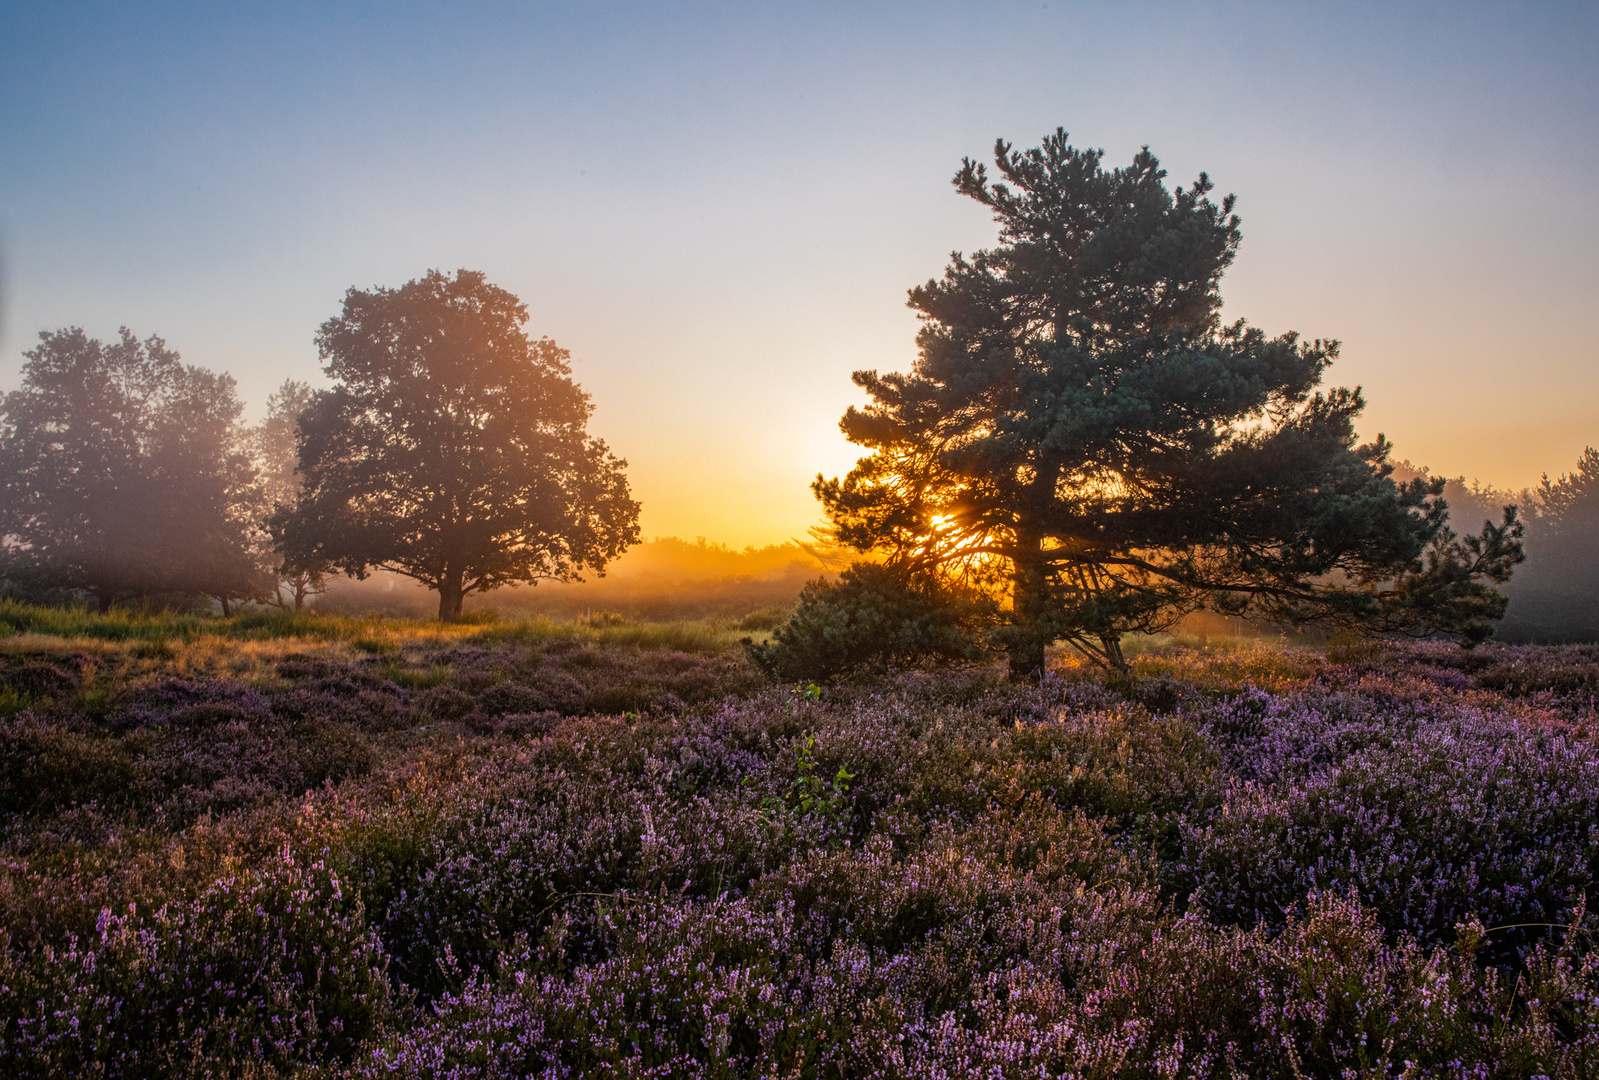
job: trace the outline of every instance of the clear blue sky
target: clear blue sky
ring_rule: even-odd
[[[1334,380],[1367,388],[1366,435],[1385,431],[1403,455],[1440,471],[1516,486],[1571,466],[1585,444],[1599,441],[1599,199],[1599,4],[930,4],[78,4],[1,1],[0,17],[0,388],[10,387],[38,330],[73,324],[105,337],[121,325],[161,334],[190,361],[233,372],[254,411],[283,377],[320,378],[311,336],[349,286],[398,285],[432,267],[481,269],[529,303],[532,330],[565,344],[597,406],[593,429],[629,460],[647,531],[759,543],[799,534],[817,517],[805,484],[854,460],[836,429],[855,368],[905,369],[915,356],[905,289],[940,272],[949,252],[992,242],[991,222],[947,184],[963,155],[986,155],[996,135],[1027,146],[1058,125],[1119,163],[1148,143],[1182,184],[1202,168],[1240,201],[1245,243],[1223,287],[1231,316],[1346,343]]]

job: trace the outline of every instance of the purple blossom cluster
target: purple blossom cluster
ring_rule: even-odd
[[[0,859],[0,1056],[11,1075],[938,1077],[1584,1076],[1599,1062],[1599,953],[1591,949],[1599,791],[1586,682],[1599,659],[1573,650],[1446,651],[1430,645],[1334,661],[1298,656],[1255,679],[1238,659],[1224,676],[1179,656],[1158,675],[1112,680],[1069,671],[1023,687],[981,673],[913,673],[883,686],[750,690],[726,660],[504,645],[346,665],[291,659],[273,684],[170,680],[120,692],[100,712],[66,706],[13,716],[0,731],[7,837]],[[603,693],[648,708],[597,709]]]
[[[1218,920],[1281,925],[1287,908],[1314,891],[1356,896],[1376,909],[1384,926],[1430,944],[1454,941],[1456,924],[1474,916],[1499,929],[1491,953],[1505,959],[1514,947],[1546,936],[1599,882],[1599,754],[1590,740],[1475,701],[1429,699],[1356,691],[1279,694],[1251,690],[1195,710],[1188,719],[1220,749],[1230,784],[1220,805],[1184,815],[1181,853],[1168,869],[1171,881]]]
[[[1599,1046],[1589,990],[1597,973],[1589,958],[1539,951],[1515,988],[1461,952],[1389,943],[1367,909],[1335,897],[1313,896],[1279,934],[1226,932],[1199,916],[1173,917],[1157,897],[1110,876],[1087,888],[1072,867],[1022,869],[970,837],[947,848],[936,842],[903,859],[875,844],[862,851],[810,856],[744,898],[694,903],[659,897],[610,902],[597,916],[606,948],[593,961],[573,966],[564,957],[568,923],[557,919],[535,940],[519,936],[492,972],[478,971],[438,1001],[424,1021],[377,1049],[360,1074],[391,1077],[571,1076],[1148,1077],[1259,1075],[1402,1076],[1577,1075]],[[1047,844],[1069,864],[1082,837],[1059,828]]]
[[[231,1075],[250,1070],[272,1074],[350,1057],[393,1012],[383,952],[339,877],[288,842],[248,860],[224,857],[186,874],[182,865],[167,867],[158,887],[146,879],[94,913],[93,922],[64,927],[58,915],[28,928],[12,922],[0,933],[0,1012],[6,1023],[0,1052],[8,1074],[17,1077]],[[7,881],[13,886],[28,881],[28,871],[13,862]],[[210,837],[195,836],[190,842],[203,846]]]
[[[48,663],[30,660],[0,671],[0,684],[27,691],[41,706],[0,720],[0,812],[10,816],[0,834],[54,832],[92,839],[130,821],[178,829],[202,817],[247,811],[368,773],[394,749],[463,737],[542,735],[566,716],[628,711],[668,714],[752,685],[749,670],[728,660],[661,649],[599,650],[577,642],[555,641],[539,646],[420,648],[410,656],[338,663],[293,656],[278,665],[279,684],[263,687],[226,679],[169,678],[130,687],[84,685],[81,657]]]

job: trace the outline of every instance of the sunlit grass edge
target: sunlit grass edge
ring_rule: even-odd
[[[378,615],[336,615],[305,611],[251,610],[230,616],[120,610],[102,613],[80,608],[39,606],[5,598],[0,601],[0,638],[26,635],[97,642],[140,643],[155,647],[213,639],[241,642],[259,642],[298,639],[312,642],[345,643],[362,652],[389,653],[409,643],[458,641],[463,644],[539,643],[569,641],[615,647],[668,648],[689,652],[713,652],[733,647],[742,632],[735,623],[718,620],[666,622],[590,622],[553,619],[545,616],[509,620],[492,612],[470,613],[462,621],[446,622]]]

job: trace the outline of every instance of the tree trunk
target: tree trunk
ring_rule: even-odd
[[[1013,580],[1012,640],[1007,649],[1009,656],[1009,673],[1012,681],[1024,681],[1040,677],[1044,671],[1046,650],[1049,635],[1045,628],[1047,619],[1047,565],[1040,556],[1040,540],[1026,539],[1019,542]]]
[[[114,596],[114,591],[107,589],[95,590],[95,595],[98,606],[99,613],[104,614],[110,612]]]
[[[224,596],[219,598],[221,607],[223,617],[230,617],[232,613],[229,597]]]
[[[1040,639],[1031,636],[1025,640],[1014,643],[1008,648],[1009,664],[1009,677],[1012,682],[1025,682],[1039,677],[1043,673],[1045,664],[1045,645]]]
[[[1115,671],[1122,672],[1128,671],[1129,667],[1119,644],[1121,634],[1117,633],[1100,634],[1100,640],[1107,661]]]
[[[447,566],[439,578],[439,611],[438,618],[442,621],[452,621],[458,618],[462,611],[464,580],[464,573],[460,569]]]

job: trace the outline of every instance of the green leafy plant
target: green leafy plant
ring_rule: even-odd
[[[854,775],[844,764],[839,766],[831,779],[823,780],[814,756],[815,736],[807,733],[795,746],[797,776],[782,796],[769,795],[762,801],[761,816],[766,823],[775,825],[789,817],[816,817],[830,824],[842,823],[849,815],[848,795]],[[819,693],[820,688],[812,685],[805,695],[814,701],[809,692]]]

